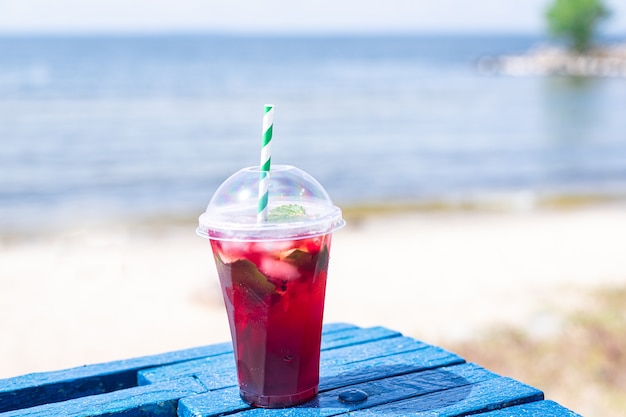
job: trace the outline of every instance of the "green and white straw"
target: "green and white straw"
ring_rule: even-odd
[[[258,207],[257,222],[264,222],[267,220],[269,187],[269,174],[271,163],[271,143],[273,128],[274,106],[270,104],[266,104],[264,107],[263,128],[263,140],[261,153],[260,168],[259,196]]]

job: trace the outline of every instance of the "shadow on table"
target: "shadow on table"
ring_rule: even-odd
[[[465,400],[471,393],[473,381],[468,380],[462,375],[471,369],[476,370],[483,369],[471,364],[465,364],[452,367],[436,369],[399,375],[400,367],[380,367],[369,371],[382,377],[378,379],[374,376],[369,381],[356,384],[328,390],[322,390],[328,381],[321,380],[322,392],[313,400],[296,408],[318,409],[324,415],[334,412],[346,412],[368,408],[369,413],[371,407],[386,405],[384,411],[388,412],[395,405],[405,410],[405,401],[416,401],[409,408],[413,411],[425,411],[451,405]],[[349,373],[336,376],[346,382],[361,377],[364,370],[360,369],[354,376]],[[391,377],[384,376],[395,375]]]

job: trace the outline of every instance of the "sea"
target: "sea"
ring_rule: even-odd
[[[264,104],[275,105],[271,163],[294,165],[306,171],[322,183],[335,203],[341,206],[379,205],[420,202],[469,202],[487,198],[519,200],[519,196],[574,195],[626,195],[626,78],[518,77],[480,71],[477,64],[482,58],[525,53],[547,41],[539,36],[514,35],[308,36],[245,36],[202,34],[179,35],[0,36],[0,233],[70,226],[80,221],[200,215],[219,184],[238,169],[259,164]]]

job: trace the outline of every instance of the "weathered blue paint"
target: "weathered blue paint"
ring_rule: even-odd
[[[363,329],[348,329],[340,331],[336,331],[328,334],[324,334],[321,347],[322,350],[328,350],[336,348],[365,343],[369,343],[373,341],[401,336],[401,333],[382,327],[371,327],[367,332],[363,332]]]
[[[206,384],[212,389],[216,389],[234,385],[237,381],[235,370],[235,362],[232,352],[221,355],[217,355],[167,366],[160,366],[156,368],[148,369],[138,372],[138,381],[139,385],[186,376],[197,376],[202,379],[206,379]],[[401,334],[381,327],[375,327],[366,330],[357,328],[339,329],[333,328],[333,332],[323,332],[322,355],[321,361],[324,362],[328,356],[332,357],[355,356],[354,352],[359,352],[362,358],[370,358],[376,350],[378,355],[388,354],[389,343],[396,344],[387,340],[394,338],[401,337]],[[425,345],[412,339],[400,338],[404,342],[409,341],[408,345],[413,349],[423,348]],[[350,348],[337,353],[331,351],[341,348]],[[367,345],[368,348],[356,347],[358,345]],[[362,354],[365,350],[369,354]]]
[[[543,393],[537,389],[506,377],[497,377],[473,384],[465,385],[403,400],[389,403],[352,413],[350,415],[359,417],[372,416],[411,416],[424,417],[428,416],[447,417],[453,417],[467,415],[537,401],[543,400]]]
[[[107,393],[137,386],[137,371],[145,368],[170,364],[232,351],[232,343],[222,343],[213,345],[132,359],[85,366],[65,370],[42,373],[36,373],[0,380],[0,412],[7,411],[92,395]]]
[[[475,417],[582,417],[582,416],[560,405],[553,401],[544,400],[506,408],[481,414],[476,414]]]
[[[374,342],[370,345],[362,346],[366,351],[371,348],[373,358],[367,359],[367,353],[358,352],[355,346],[347,348],[348,352],[344,352],[340,349],[330,351],[325,353],[331,357],[323,358],[320,368],[320,392],[340,389],[347,386],[358,387],[358,383],[388,378],[392,376],[463,363],[463,359],[440,348],[418,344],[420,348],[397,354],[393,354],[393,350],[388,350],[388,343]],[[203,394],[183,399],[179,405],[179,414],[183,416],[204,415],[219,415],[235,411],[243,411],[251,407],[239,398],[236,379],[230,381],[230,386],[225,389],[215,389]],[[408,348],[412,347],[412,344],[400,343],[399,345]],[[211,382],[197,375],[206,384]],[[482,374],[477,371],[476,375]]]
[[[237,389],[209,392],[184,399],[179,403],[179,415],[187,417],[194,416],[218,416],[228,412],[239,411],[241,415],[297,416],[329,416],[371,407],[457,387],[467,386],[491,379],[500,377],[476,365],[467,363],[459,365],[434,369],[422,372],[416,372],[387,378],[385,368],[372,369],[368,379],[361,383],[350,385],[350,389],[354,389],[366,393],[367,397],[364,401],[349,403],[340,400],[340,396],[346,387],[330,389],[322,388],[320,394],[313,400],[305,404],[289,409],[261,411],[250,407],[241,400],[236,401],[231,398],[238,395]],[[221,407],[222,402],[227,405]]]
[[[517,381],[496,375],[445,350],[401,335],[397,332],[380,327],[364,329],[348,324],[325,325],[323,332],[320,378],[320,394],[310,402],[294,408],[275,410],[253,409],[241,400],[238,393],[236,372],[231,343],[227,343],[127,360],[0,380],[0,417],[19,416],[68,416],[75,417],[98,416],[200,416],[223,415],[252,416],[311,416],[352,415],[398,416],[403,415],[448,417],[473,414],[488,417],[574,417],[579,415],[553,402],[544,400],[541,391]],[[347,390],[360,395],[346,395]]]
[[[179,380],[145,386],[126,389],[99,395],[83,397],[62,402],[48,404],[0,414],[3,417],[20,417],[24,416],[35,417],[61,416],[68,417],[109,416],[175,416],[177,404],[180,398],[203,392],[207,389],[194,378],[183,378]]]
[[[218,344],[148,356],[138,358],[84,366],[52,372],[30,374],[7,379],[0,379],[0,413],[54,402],[58,402],[92,395],[96,395],[134,387],[138,385],[137,371],[145,369],[173,364],[186,361],[232,353],[232,345],[229,341]],[[332,323],[323,326],[323,334],[330,336],[337,332],[352,331],[359,330],[357,326],[345,323]]]

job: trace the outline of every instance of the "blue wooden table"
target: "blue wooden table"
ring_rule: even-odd
[[[402,335],[395,331],[380,327],[363,329],[349,324],[329,324],[324,327],[320,376],[320,394],[313,401],[294,408],[268,410],[251,408],[239,398],[235,366],[230,342],[150,356],[86,366],[60,371],[32,374],[0,380],[0,417],[17,416],[152,416],[221,416],[226,415],[249,416],[331,416],[348,414],[352,416],[453,416],[476,415],[483,417],[542,416],[575,416],[579,415],[554,402],[545,400],[541,391],[516,380],[495,374],[443,349]]]

